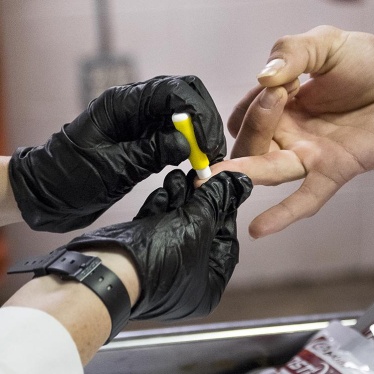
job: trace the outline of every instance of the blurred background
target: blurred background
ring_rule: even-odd
[[[374,32],[374,2],[370,0],[203,0],[107,0],[64,0],[0,0],[1,70],[4,131],[1,138],[6,140],[4,154],[10,155],[17,147],[42,144],[64,124],[74,119],[85,107],[89,100],[111,85],[149,79],[157,75],[192,74],[200,77],[212,95],[225,124],[234,105],[256,82],[256,75],[265,64],[272,45],[280,36],[304,32],[318,25],[329,24],[348,30]],[[205,322],[364,309],[374,302],[374,173],[368,173],[357,178],[339,191],[315,217],[297,223],[282,232],[257,241],[250,241],[247,231],[248,224],[259,213],[280,201],[298,187],[299,181],[278,187],[257,187],[238,213],[238,228],[241,247],[240,262],[218,309]],[[11,256],[10,263],[30,255],[47,252],[79,235],[83,231],[61,234],[33,232],[24,224],[16,224],[6,228],[5,237]],[[148,194],[160,185],[169,168],[139,185],[106,213],[90,229],[132,219]],[[0,302],[10,296],[29,276],[7,276],[1,285]],[[229,154],[234,141],[227,132]],[[190,164],[184,163],[180,166],[187,172]]]

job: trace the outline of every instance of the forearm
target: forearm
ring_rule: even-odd
[[[17,206],[10,183],[8,173],[8,169],[10,157],[6,156],[0,156],[0,226],[4,226],[9,224],[23,221],[21,214]]]
[[[3,306],[20,306],[38,309],[47,313],[56,319],[65,327],[72,337],[78,349],[83,365],[87,364],[97,351],[106,341],[111,331],[111,321],[110,316],[103,302],[88,288],[83,284],[73,281],[62,281],[58,277],[49,275],[31,280],[18,291],[6,302]],[[132,262],[125,256],[123,251],[116,249],[107,250],[103,251],[85,251],[84,254],[100,257],[103,263],[119,277],[124,284],[129,294],[132,306],[136,301],[139,295],[139,281]]]

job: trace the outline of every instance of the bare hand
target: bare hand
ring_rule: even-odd
[[[230,133],[237,138],[231,154],[234,159],[212,166],[214,174],[224,170],[240,171],[248,175],[254,184],[275,185],[297,179],[305,178],[300,188],[280,203],[257,216],[249,226],[250,235],[256,239],[282,230],[294,222],[313,215],[346,183],[359,174],[374,169],[374,68],[374,36],[370,34],[347,32],[328,26],[320,26],[304,34],[283,37],[276,42],[269,57],[270,64],[257,76],[263,88],[256,87],[247,94],[233,111],[228,124]],[[310,73],[310,79],[298,88],[297,79],[303,73]]]

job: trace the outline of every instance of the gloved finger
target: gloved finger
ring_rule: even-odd
[[[133,220],[141,219],[146,217],[153,216],[158,214],[167,212],[169,205],[169,196],[166,190],[162,188],[158,188],[149,195],[145,201],[137,214]]]
[[[122,177],[127,179],[126,181],[127,185],[135,185],[139,182],[147,178],[151,174],[160,172],[165,166],[172,165],[176,166],[188,157],[190,150],[188,143],[182,134],[175,130],[167,130],[154,133],[151,137],[133,141],[121,143],[117,146],[121,147],[121,152],[113,152],[118,159],[117,164],[126,165],[122,171]]]
[[[190,114],[193,122],[197,143],[202,151],[207,154],[209,160],[213,163],[223,159],[226,154],[226,143],[224,135],[222,120],[214,103],[208,91],[200,79],[194,76],[177,76],[166,78],[158,83],[152,94],[152,98],[149,106],[150,116],[156,117],[161,115],[168,119],[169,126],[172,126],[171,117],[172,114],[186,112]]]
[[[215,104],[207,89],[201,80],[195,76],[180,77],[204,100],[197,100],[193,107],[194,111],[190,112],[195,129],[197,141],[201,149],[209,155],[212,163],[221,161],[226,155],[226,143],[223,130],[223,123]],[[211,111],[204,110],[207,104]]]
[[[181,169],[175,169],[167,174],[164,180],[163,187],[168,194],[169,202],[167,210],[168,211],[178,208],[185,204],[187,197],[187,193],[188,189],[186,176]]]
[[[192,197],[194,193],[196,188],[205,182],[207,180],[201,180],[197,178],[197,175],[196,170],[192,169],[191,168],[189,172],[188,172],[186,177],[187,181],[187,192],[186,201],[187,201]],[[201,184],[198,184],[197,186],[197,181],[201,181]],[[219,172],[215,173],[218,174],[218,173]]]
[[[187,181],[186,176],[181,169],[175,169],[168,173],[164,179],[163,188],[158,188],[150,194],[134,219],[138,219],[168,212],[185,204],[187,191]]]
[[[331,68],[329,58],[339,46],[344,42],[343,31],[330,26],[319,26],[305,33],[301,34],[281,37],[274,45],[267,64],[263,70],[257,76],[260,83],[264,86],[272,87],[281,85],[293,81],[300,75],[304,73],[315,74],[320,74],[327,71]]]
[[[252,238],[260,238],[280,231],[298,220],[312,216],[318,212],[321,208],[336,192],[341,186],[331,179],[319,173],[309,173],[299,189],[281,202],[262,213],[253,220],[249,226],[249,233]]]

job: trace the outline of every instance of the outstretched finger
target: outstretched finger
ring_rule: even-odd
[[[300,179],[305,177],[306,173],[305,169],[300,160],[294,152],[289,150],[281,150],[277,151],[271,152],[261,156],[256,156],[244,157],[225,161],[211,166],[212,176],[218,174],[222,171],[229,171],[240,172],[247,175],[252,181],[254,185],[274,186],[283,183]],[[198,187],[204,182],[196,179],[195,186]]]
[[[248,109],[251,104],[261,92],[264,88],[258,84],[257,86],[250,90],[238,103],[234,108],[228,120],[227,127],[230,134],[233,138],[236,138],[239,132],[244,118],[246,114]]]

